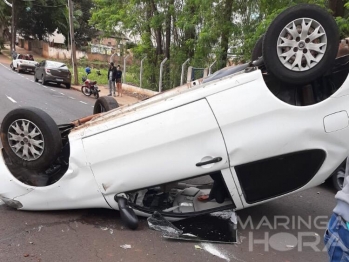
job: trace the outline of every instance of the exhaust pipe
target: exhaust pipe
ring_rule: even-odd
[[[118,203],[119,209],[123,223],[129,228],[133,230],[137,229],[138,227],[138,218],[135,213],[133,209],[128,205],[128,201],[126,198],[119,196],[115,195],[114,200]]]

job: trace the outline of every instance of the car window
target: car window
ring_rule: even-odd
[[[47,65],[48,67],[57,68],[62,68],[67,69],[67,67],[64,63],[52,61],[47,61]]]

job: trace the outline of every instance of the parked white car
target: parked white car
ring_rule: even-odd
[[[21,210],[42,210],[88,208],[110,208],[120,210],[122,218],[130,228],[137,228],[137,215],[148,216],[157,210],[169,219],[180,219],[226,209],[239,210],[322,184],[349,155],[349,79],[349,56],[336,58],[339,40],[338,29],[334,20],[325,10],[313,5],[299,5],[286,10],[275,19],[264,36],[263,45],[263,57],[257,61],[221,70],[205,79],[202,84],[189,89],[176,89],[160,94],[131,106],[118,108],[114,98],[102,97],[97,100],[94,109],[95,116],[69,124],[57,126],[50,116],[37,108],[19,108],[8,113],[1,124],[1,139],[3,146],[0,163],[0,197],[6,204]]]
[[[30,73],[35,71],[35,68],[38,64],[38,62],[34,61],[34,59],[32,55],[29,55],[17,54],[10,65],[13,70],[17,70],[18,73],[23,72],[30,72]]]

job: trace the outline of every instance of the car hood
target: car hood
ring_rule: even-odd
[[[74,129],[70,135],[74,135],[74,131],[79,133],[79,137],[88,137],[138,120],[155,115],[168,110],[206,98],[206,97],[216,93],[221,92],[227,89],[237,87],[249,82],[258,80],[264,85],[264,81],[260,70],[255,70],[255,71],[248,73],[241,72],[207,83],[190,88],[183,86],[161,93],[150,98],[129,106],[124,106],[105,113],[93,119],[85,124]]]

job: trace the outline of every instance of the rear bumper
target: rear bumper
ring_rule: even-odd
[[[35,70],[35,66],[34,65],[18,64],[18,69],[25,71],[32,72],[36,71]]]
[[[70,84],[71,82],[71,78],[55,76],[46,74],[45,77],[45,81],[59,83],[66,84]]]

